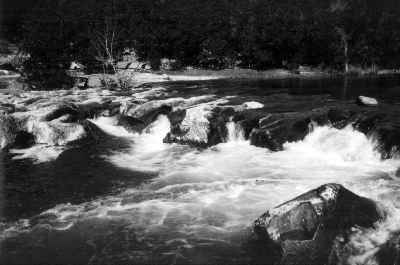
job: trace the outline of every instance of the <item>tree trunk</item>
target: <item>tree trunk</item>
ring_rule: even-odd
[[[348,73],[349,71],[349,58],[348,53],[349,47],[348,43],[349,37],[346,33],[344,29],[340,27],[336,27],[336,30],[338,34],[340,37],[341,41],[344,51],[344,69],[345,73]]]
[[[348,44],[347,39],[345,39],[343,40],[344,46],[344,50],[345,66],[345,73],[348,73],[349,71],[349,65],[348,50]]]

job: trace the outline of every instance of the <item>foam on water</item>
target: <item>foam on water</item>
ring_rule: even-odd
[[[14,160],[29,159],[33,160],[34,163],[38,163],[49,162],[54,160],[58,158],[59,156],[66,148],[65,146],[57,146],[39,145],[35,145],[33,146],[28,148],[20,149],[10,149],[9,152],[14,155],[12,158]]]
[[[163,165],[175,157],[175,153],[188,147],[167,144],[162,141],[170,130],[170,123],[168,119],[165,115],[161,115],[141,133],[131,133],[121,126],[118,126],[116,118],[112,117],[101,117],[91,121],[94,123],[101,129],[107,133],[115,136],[122,137],[131,141],[131,148],[122,152],[116,152],[110,156],[106,157],[106,159],[117,166],[137,171],[153,172],[157,172],[163,168]]]
[[[244,139],[242,129],[232,122],[227,123],[229,141],[204,150],[200,150],[174,145],[165,144],[161,141],[170,130],[168,118],[161,116],[141,134],[132,134],[125,131],[109,118],[94,121],[100,128],[114,135],[127,138],[132,141],[132,149],[114,154],[107,158],[117,165],[137,171],[151,171],[159,174],[150,181],[134,189],[127,189],[118,195],[110,196],[78,205],[60,205],[46,212],[54,215],[50,220],[41,221],[51,225],[55,229],[67,229],[83,221],[95,218],[103,220],[122,219],[130,223],[133,233],[144,241],[151,241],[152,246],[163,245],[170,241],[178,242],[167,251],[173,250],[184,256],[181,250],[189,246],[193,248],[205,242],[212,245],[222,242],[233,245],[238,244],[236,235],[245,229],[260,215],[270,208],[320,185],[331,182],[340,183],[358,194],[378,200],[391,210],[388,219],[375,230],[362,231],[354,236],[352,243],[359,252],[348,258],[352,264],[363,264],[388,237],[391,232],[400,229],[398,206],[393,204],[393,196],[388,195],[399,191],[399,184],[394,175],[400,163],[397,159],[381,160],[380,155],[376,150],[377,143],[349,126],[340,130],[326,126],[314,128],[303,140],[284,144],[284,151],[274,152],[253,146]]]
[[[127,131],[124,127],[116,125],[119,123],[115,117],[107,117],[101,116],[95,119],[89,119],[91,122],[108,134],[119,137],[132,137],[135,135],[134,134]]]

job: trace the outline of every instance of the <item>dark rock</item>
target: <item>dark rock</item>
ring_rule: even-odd
[[[186,115],[186,110],[184,109],[179,109],[177,110],[172,112],[168,114],[168,118],[169,118],[171,126],[171,130],[170,131],[166,136],[164,140],[164,142],[169,143],[175,143],[173,142],[182,143],[178,140],[187,133],[186,132],[185,130],[182,130],[181,126],[180,126]]]
[[[99,128],[93,123],[87,120],[85,120],[78,123],[82,126],[83,126],[85,133],[84,137],[75,140],[67,143],[69,144],[67,145],[74,146],[80,146],[97,143],[108,137],[109,137],[104,131]]]
[[[97,116],[100,116],[103,112],[107,110],[109,112],[113,110],[117,107],[119,107],[119,105],[117,106],[113,105],[111,100],[107,100],[103,102],[93,102],[82,104],[79,105],[79,120],[83,120],[87,118],[93,118]]]
[[[147,112],[140,116],[134,117],[141,120],[147,125],[151,124],[152,122],[156,120],[159,115],[167,115],[172,111],[172,107],[168,105],[163,105],[158,108],[154,109],[153,109]]]
[[[12,143],[12,147],[17,148],[27,148],[33,146],[35,143],[35,139],[34,135],[28,132],[24,131],[18,131],[20,132],[16,133],[15,139],[13,145]]]
[[[383,158],[389,158],[396,154],[395,153],[399,151],[400,143],[400,108],[393,108],[386,106],[382,108],[376,108],[362,112],[357,112],[354,124],[355,128],[369,136],[374,138],[379,144],[378,149],[381,153]]]
[[[13,104],[5,103],[0,103],[0,114],[9,114],[15,112],[16,110],[15,106]]]
[[[329,108],[320,108],[314,110],[303,112],[274,113],[270,113],[260,119],[258,128],[253,129],[250,135],[251,144],[262,147],[266,147],[274,151],[281,150],[284,143],[288,141],[297,141],[303,139],[309,132],[309,124],[313,121],[320,125],[327,124],[329,123]]]
[[[234,115],[235,111],[231,108],[216,108],[218,109],[214,109],[213,114],[212,113],[210,120],[209,118],[210,124],[210,129],[208,137],[208,142],[209,146],[215,145],[220,143],[226,141],[228,133],[226,125]]]
[[[51,121],[60,117],[68,114],[72,116],[73,117],[77,117],[79,113],[78,107],[73,104],[69,103],[65,103],[59,105],[53,110],[44,117],[44,120],[47,121]],[[74,120],[76,119],[71,119]]]
[[[18,70],[10,63],[4,63],[0,65],[0,69],[9,71],[18,72]]]
[[[144,122],[141,120],[133,117],[121,115],[118,118],[118,125],[123,127],[129,131],[132,132],[141,132],[146,126],[145,122]]]
[[[301,195],[294,199],[284,203],[269,211],[256,220],[254,224],[254,233],[258,239],[264,240],[266,252],[271,246],[276,252],[277,245],[280,247],[279,264],[328,264],[328,259],[330,255],[335,238],[340,235],[346,235],[351,227],[355,226],[366,227],[371,227],[377,221],[384,217],[377,204],[371,200],[357,195],[338,184],[327,184]]]

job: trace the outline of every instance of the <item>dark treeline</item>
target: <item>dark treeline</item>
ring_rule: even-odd
[[[344,70],[348,64],[364,67],[376,66],[388,68],[398,67],[400,60],[400,1],[395,0],[215,0],[38,0],[25,7],[23,15],[11,18],[4,22],[6,35],[17,40],[23,50],[32,56],[26,67],[42,67],[64,67],[73,60],[80,61],[94,70],[99,61],[116,60],[127,47],[134,48],[141,59],[150,61],[153,67],[157,68],[161,57],[175,59],[183,66],[187,65],[214,68],[222,68],[237,65],[248,68],[261,69],[302,64]]]

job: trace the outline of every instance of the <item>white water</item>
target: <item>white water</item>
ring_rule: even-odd
[[[111,117],[101,117],[91,121],[94,123],[105,132],[111,135],[123,138],[132,142],[132,144],[130,149],[123,152],[116,152],[112,155],[105,158],[109,161],[120,167],[130,169],[135,171],[152,172],[157,172],[162,169],[164,164],[168,163],[175,157],[175,153],[183,149],[187,149],[187,147],[163,143],[163,140],[170,130],[170,124],[168,118],[161,114],[155,121],[144,130],[141,134],[129,132],[121,126],[116,126],[117,122],[115,118]]]
[[[238,244],[237,236],[260,215],[272,207],[320,185],[331,182],[340,183],[356,193],[380,201],[391,211],[388,219],[375,230],[361,231],[353,237],[352,244],[357,251],[349,259],[351,264],[373,264],[372,254],[376,252],[378,246],[386,241],[391,231],[400,230],[399,200],[392,195],[399,191],[400,185],[394,174],[400,164],[398,160],[381,160],[374,141],[349,126],[341,130],[335,129],[327,126],[314,128],[304,140],[292,143],[285,143],[283,151],[275,152],[253,146],[245,140],[241,129],[233,122],[228,123],[228,142],[201,151],[178,145],[165,144],[162,140],[171,128],[166,116],[161,116],[141,134],[132,134],[117,125],[112,118],[103,118],[93,121],[107,133],[130,140],[132,144],[129,150],[111,155],[107,159],[118,166],[138,171],[158,173],[150,182],[134,189],[128,189],[116,196],[107,197],[79,205],[60,205],[48,211],[57,215],[57,219],[49,221],[54,229],[68,229],[81,221],[93,219],[122,219],[129,222],[137,237],[150,242],[155,246],[174,242],[172,249],[176,255],[183,255],[185,249],[197,247],[205,242],[210,245],[223,243],[230,244]]]
[[[67,148],[63,146],[57,146],[39,145],[35,145],[33,146],[28,148],[20,149],[10,149],[9,152],[14,155],[12,158],[14,160],[20,160],[29,158],[30,159],[35,163],[40,163],[49,162],[54,160],[58,158],[61,153]]]

